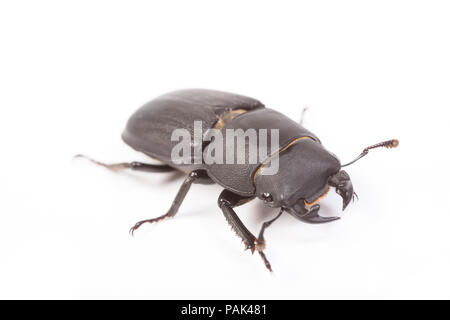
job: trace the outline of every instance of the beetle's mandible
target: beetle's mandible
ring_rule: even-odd
[[[343,165],[336,156],[325,149],[318,137],[298,123],[274,110],[267,108],[257,100],[244,96],[212,90],[192,89],[172,92],[161,96],[144,105],[131,116],[122,135],[123,140],[134,149],[164,163],[159,165],[136,162],[107,164],[88,158],[95,163],[115,171],[128,169],[151,172],[167,172],[179,170],[187,174],[168,212],[159,217],[138,222],[130,229],[131,234],[143,224],[161,221],[176,214],[192,184],[197,183],[208,184],[217,183],[224,188],[218,199],[218,205],[231,227],[242,240],[246,248],[259,253],[268,269],[272,271],[271,266],[264,253],[265,244],[264,231],[268,227],[285,212],[304,222],[317,224],[335,221],[339,217],[323,217],[319,215],[319,201],[333,186],[343,200],[343,211],[356,195],[353,188],[349,175],[341,168],[353,163],[368,153],[370,149],[381,147],[394,148],[400,143],[395,139],[379,143],[366,148],[355,160]],[[171,158],[171,151],[175,142],[171,141],[172,131],[181,128],[193,133],[195,121],[201,121],[204,133],[213,128],[224,132],[228,129],[277,129],[279,133],[279,149],[275,152],[279,162],[278,173],[271,175],[260,175],[261,168],[266,165],[266,160],[260,159],[257,163],[225,164],[218,163],[208,164],[203,163],[175,164]],[[264,222],[257,238],[243,224],[233,209],[255,198],[259,198],[271,207],[280,208],[280,212],[272,220]],[[251,141],[246,141],[246,153],[250,148]],[[204,151],[208,148],[208,144],[204,142],[201,147]],[[265,150],[268,155],[273,155],[273,150]]]

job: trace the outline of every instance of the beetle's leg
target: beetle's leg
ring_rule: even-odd
[[[225,217],[227,221],[235,232],[242,240],[246,246],[246,250],[250,249],[253,254],[255,247],[257,240],[255,236],[248,230],[239,218],[233,209],[233,208],[246,203],[255,197],[244,197],[231,192],[232,191],[224,190],[220,195],[218,201],[219,208],[222,210]]]
[[[127,163],[125,162],[121,163],[107,164],[93,159],[84,155],[79,154],[74,157],[79,158],[84,158],[92,162],[97,165],[102,166],[108,169],[117,172],[126,169],[130,169],[138,171],[155,172],[168,172],[176,170],[176,169],[168,165],[162,164],[163,165],[153,164],[147,164],[139,162],[133,162]]]
[[[264,235],[265,229],[269,227],[272,223],[280,217],[284,210],[282,209],[281,209],[277,216],[274,218],[268,221],[264,222],[261,228],[257,241],[257,248],[258,250],[262,250],[265,249],[265,242]]]
[[[305,106],[302,110],[299,122],[300,125],[303,125],[303,122],[306,111],[310,108],[307,106]]]
[[[264,232],[266,228],[270,226],[273,222],[279,218],[283,212],[283,209],[281,209],[278,215],[274,218],[268,221],[264,222],[261,228],[257,241],[256,247],[267,268],[271,271],[272,271],[271,266],[263,251],[265,249],[265,245]]]
[[[318,224],[330,222],[340,219],[340,217],[323,217],[318,214],[321,205],[316,204],[306,208],[304,204],[296,204],[293,209],[287,211],[290,213],[296,218],[304,222],[312,224]]]
[[[130,230],[131,235],[133,235],[135,230],[139,228],[142,224],[147,223],[152,223],[161,221],[167,218],[175,216],[191,186],[196,180],[200,180],[205,179],[207,175],[204,170],[197,170],[189,173],[180,188],[168,212],[165,214],[156,218],[144,220],[137,222]]]

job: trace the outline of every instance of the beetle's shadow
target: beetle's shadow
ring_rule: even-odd
[[[252,225],[256,225],[260,226],[265,222],[270,220],[274,218],[280,210],[280,208],[272,208],[264,204],[264,202],[256,198],[252,204],[252,210],[251,208],[252,213],[249,219],[248,220]]]

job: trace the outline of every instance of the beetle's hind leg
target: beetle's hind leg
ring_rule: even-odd
[[[144,220],[137,222],[130,230],[130,234],[133,235],[135,230],[137,230],[142,224],[147,223],[153,223],[161,221],[167,218],[173,217],[177,212],[188,192],[191,186],[195,182],[207,182],[209,178],[204,170],[197,170],[189,173],[180,188],[168,212],[165,214],[156,218]]]
[[[88,160],[95,164],[116,172],[121,171],[125,169],[129,169],[138,171],[153,172],[169,172],[177,170],[169,165],[161,164],[163,165],[153,164],[149,164],[138,162],[131,162],[127,163],[127,162],[108,164],[98,161],[82,154],[79,154],[74,157],[77,158],[83,158]]]

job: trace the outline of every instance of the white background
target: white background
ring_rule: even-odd
[[[0,5],[0,135],[1,139],[0,198],[0,298],[399,298],[450,298],[450,211],[448,199],[448,129],[450,98],[450,7],[446,1],[222,1],[107,1],[3,1]],[[360,200],[341,213],[341,200],[333,191],[322,203],[322,215],[342,215],[342,220],[326,225],[306,225],[285,214],[266,233],[267,251],[275,273],[268,273],[257,254],[251,256],[231,230],[215,202],[221,190],[218,186],[193,186],[176,218],[157,225],[144,225],[132,239],[127,230],[138,220],[165,214],[183,179],[177,175],[128,172],[115,174],[82,160],[71,160],[79,152],[107,162],[148,160],[124,144],[119,137],[129,116],[141,105],[160,94],[179,88],[213,88],[251,96],[297,120],[304,105],[311,106],[304,125],[317,134],[327,148],[347,163],[366,146],[389,138],[398,138],[401,146],[394,150],[376,150],[348,170]],[[278,213],[255,201],[236,210],[254,234],[258,232],[262,222]]]

